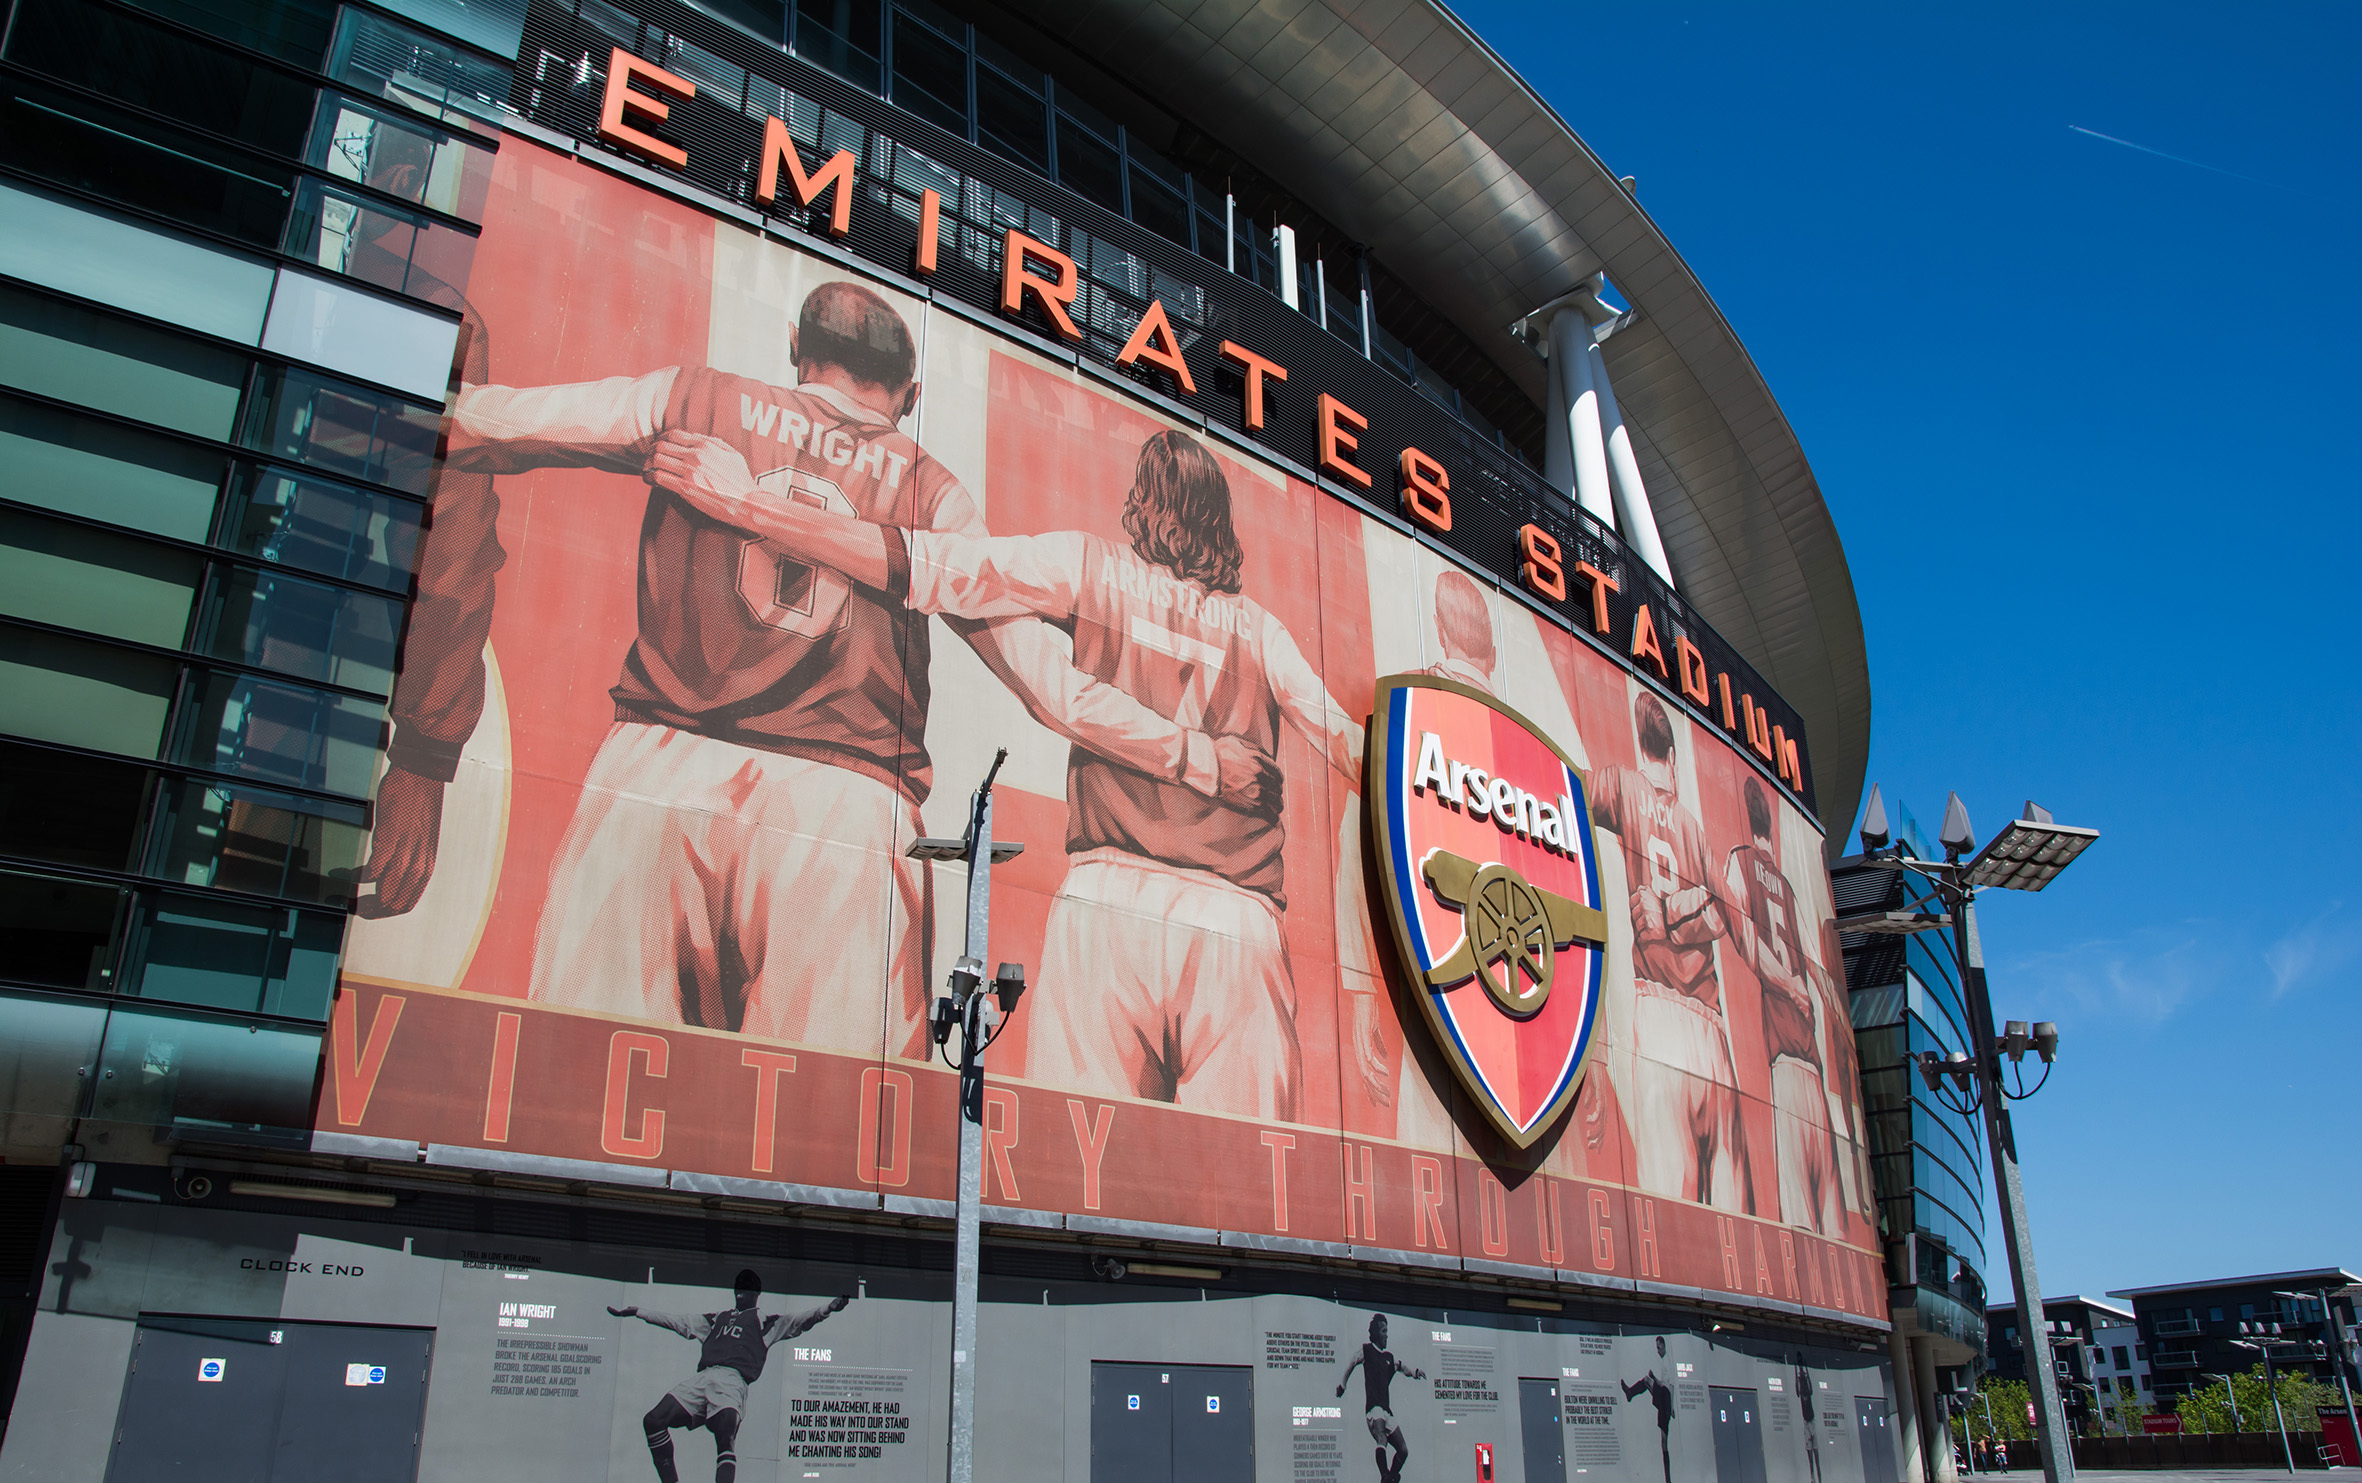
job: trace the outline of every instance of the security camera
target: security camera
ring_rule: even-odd
[[[1094,1272],[1104,1279],[1110,1281],[1120,1281],[1126,1276],[1128,1269],[1125,1263],[1112,1257],[1103,1255],[1094,1258],[1091,1265]]]

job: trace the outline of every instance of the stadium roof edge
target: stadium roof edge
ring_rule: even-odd
[[[1447,8],[1433,0],[1037,0],[1028,18],[1247,158],[1342,230],[1351,233],[1542,403],[1544,366],[1508,332],[1511,323],[1603,270],[1642,317],[1607,343],[1608,361],[1683,595],[1805,718],[1815,790],[1833,853],[1849,830],[1867,766],[1872,697],[1859,607],[1842,543],[1797,437],[1756,365],[1693,271],[1630,193],[1557,112]]]

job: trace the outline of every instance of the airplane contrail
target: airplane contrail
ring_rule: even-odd
[[[2163,151],[2115,136],[2070,123],[2068,127],[2072,131],[2171,161],[2273,188],[2287,190],[2302,195],[2307,193],[2279,183]]]

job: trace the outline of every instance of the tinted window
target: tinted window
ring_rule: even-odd
[[[271,368],[260,376],[240,440],[267,452],[424,496],[432,488],[433,460],[440,432],[440,414],[402,400],[371,393],[296,368]]]
[[[895,72],[894,103],[964,137],[967,131],[968,91],[965,47],[905,16],[897,22],[894,57]]]
[[[0,395],[0,467],[8,471],[7,497],[68,513],[193,541],[206,539],[225,462],[222,454]]]
[[[172,649],[182,645],[204,561],[188,552],[90,527],[11,511],[0,511],[0,613]]]
[[[264,781],[366,798],[372,782],[385,723],[383,706],[245,675],[205,672],[192,685],[187,717],[177,724],[176,761]]]
[[[1059,183],[1109,210],[1120,214],[1123,210],[1120,164],[1115,147],[1075,124],[1071,118],[1062,118],[1057,141]]]
[[[9,853],[94,869],[128,871],[135,870],[148,771],[135,765],[0,741],[0,847]]]
[[[177,669],[171,661],[94,642],[7,625],[0,627],[0,733],[133,756],[154,757],[158,752]]]
[[[152,873],[176,882],[349,907],[366,837],[361,806],[328,804],[249,787],[198,780],[176,780],[168,783],[160,803]]]
[[[279,1137],[296,1144],[303,1138],[320,1061],[320,1033],[118,1004],[109,1017],[91,1115],[94,1119],[152,1126],[182,1133]]]
[[[0,112],[0,159],[30,174],[234,238],[266,246],[277,246],[292,193],[295,173],[253,155],[76,95],[21,81],[7,90]]]
[[[20,9],[8,41],[8,58],[33,69],[207,131],[291,157],[301,148],[312,111],[315,88],[284,72],[141,17],[82,0],[47,0]]]
[[[1047,116],[1044,102],[1035,92],[1014,82],[991,67],[977,67],[977,112],[980,142],[1008,159],[1042,173],[1048,171]]]
[[[249,364],[245,356],[48,296],[0,287],[0,383],[203,437],[228,440]]]
[[[141,8],[256,51],[307,66],[317,65],[328,39],[332,8],[316,0],[131,0]]]
[[[224,547],[287,566],[400,591],[407,589],[417,554],[422,507],[404,499],[258,465],[240,464],[231,476],[228,506],[218,540]]]
[[[126,892],[116,887],[0,869],[0,938],[8,942],[8,977],[47,987],[105,991],[110,983],[114,940]]]
[[[882,7],[877,0],[797,0],[795,48],[799,56],[874,92],[880,89],[879,57],[881,50]]]
[[[206,602],[207,610],[197,647],[215,656],[382,695],[390,692],[403,609],[398,600],[269,572],[225,565],[217,568]]]

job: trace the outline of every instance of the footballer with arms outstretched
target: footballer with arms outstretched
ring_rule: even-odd
[[[1734,915],[1738,938],[1763,992],[1762,1023],[1777,1123],[1775,1148],[1782,1218],[1792,1224],[1806,1224],[1828,1236],[1840,1233],[1842,1201],[1828,1111],[1819,999],[1808,976],[1818,971],[1805,957],[1797,924],[1799,904],[1783,871],[1771,801],[1760,780],[1750,776],[1743,791],[1752,842],[1730,850],[1723,877],[1728,900],[1744,908]]]
[[[1622,843],[1630,895],[1635,983],[1632,1132],[1639,1183],[1650,1191],[1754,1214],[1754,1199],[1715,948],[1728,929],[1728,913],[1709,885],[1704,829],[1679,795],[1674,726],[1661,700],[1643,689],[1632,702],[1638,768],[1610,765],[1593,771],[1586,790],[1594,823],[1617,834]]]
[[[843,1294],[801,1315],[763,1314],[759,1307],[763,1284],[757,1272],[745,1268],[735,1278],[732,1309],[704,1314],[673,1314],[627,1305],[606,1307],[611,1316],[636,1318],[676,1333],[700,1346],[697,1372],[668,1391],[643,1417],[644,1433],[660,1483],[679,1483],[671,1430],[706,1428],[716,1444],[716,1483],[736,1483],[735,1441],[746,1410],[748,1389],[764,1370],[770,1347],[805,1332],[849,1305]]]
[[[715,438],[668,434],[650,456],[651,477],[701,510],[869,587],[906,592],[911,610],[987,620],[1034,614],[1072,633],[1076,666],[1180,726],[1245,748],[1255,766],[1277,754],[1280,726],[1293,726],[1348,780],[1358,780],[1363,730],[1337,707],[1283,625],[1239,590],[1243,553],[1233,523],[1229,482],[1215,458],[1191,437],[1167,430],[1144,441],[1122,517],[1128,544],[1077,531],[993,538],[957,530],[888,526],[762,490],[736,448]],[[1048,921],[1030,1076],[1049,1083],[1268,1119],[1295,1120],[1301,1074],[1293,985],[1284,942],[1282,786],[1273,772],[1240,803],[1075,747],[1068,766],[1068,870]]]
[[[900,601],[907,579],[901,568],[859,583],[722,523],[662,486],[650,488],[638,559],[638,632],[613,693],[615,713],[554,866],[538,935],[530,996],[567,1007],[716,1028],[855,1053],[905,1052],[918,1043],[927,995],[931,876],[902,853],[932,782],[923,739],[929,700],[928,619]],[[789,388],[708,368],[676,368],[576,385],[464,388],[451,414],[448,468],[493,474],[554,465],[599,468],[655,480],[650,458],[670,439],[695,438],[727,450],[763,498],[904,530],[983,533],[976,505],[955,477],[898,428],[919,401],[914,342],[902,316],[868,287],[831,281],[807,294],[790,345],[798,383]],[[1077,671],[1041,623],[1028,618],[954,626],[1041,723],[1089,749],[1113,772],[1138,774],[1210,803],[1224,782],[1259,789],[1270,762],[1169,719]],[[866,990],[883,972],[887,1004]]]

